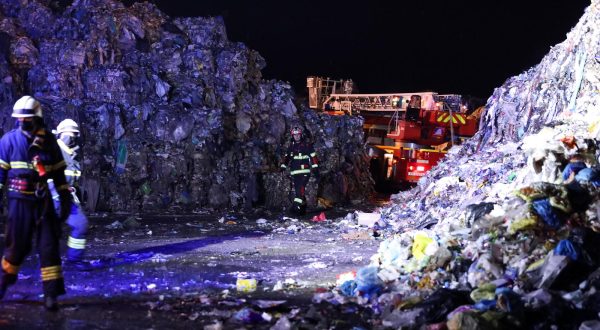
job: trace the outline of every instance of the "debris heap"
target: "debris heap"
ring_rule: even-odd
[[[357,272],[356,278],[340,285],[338,299],[356,299],[371,306],[379,315],[380,325],[396,328],[418,328],[424,324],[436,329],[532,328],[591,329],[600,326],[600,195],[600,166],[598,162],[600,138],[600,2],[592,1],[580,21],[567,36],[566,41],[553,47],[538,65],[519,75],[508,79],[488,100],[478,134],[464,145],[452,148],[445,160],[423,178],[415,189],[393,196],[394,205],[383,210],[378,225],[388,231],[388,237],[381,245],[370,266]]]
[[[1,127],[5,133],[15,125],[9,115],[14,101],[23,94],[32,94],[44,104],[47,125],[53,126],[68,116],[82,125],[84,168],[83,190],[89,210],[134,212],[183,211],[216,208],[250,208],[259,205],[278,209],[289,204],[288,194],[290,187],[288,176],[277,172],[279,159],[289,142],[288,132],[292,125],[304,126],[322,161],[322,180],[318,188],[324,204],[340,203],[367,197],[372,188],[363,151],[362,121],[358,118],[330,118],[295,105],[291,86],[285,82],[261,79],[261,70],[266,64],[261,56],[241,43],[228,41],[222,18],[170,18],[146,1],[127,6],[116,0],[81,0],[63,8],[57,1],[3,1],[0,5],[0,105],[3,113]],[[309,205],[317,205],[316,191],[309,199]]]

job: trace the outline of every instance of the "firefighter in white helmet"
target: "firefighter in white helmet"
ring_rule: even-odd
[[[59,248],[61,224],[68,216],[68,212],[64,211],[57,216],[46,183],[51,178],[55,184],[60,206],[64,210],[70,209],[71,197],[64,173],[66,165],[55,137],[44,127],[40,102],[30,96],[24,96],[16,102],[11,116],[17,119],[18,127],[5,134],[0,141],[0,189],[7,184],[8,215],[6,226],[5,246],[1,263],[0,292],[0,299],[4,296],[8,287],[17,281],[19,268],[32,248],[32,240],[35,236],[40,260],[42,282],[46,309],[57,309],[56,297],[65,293]]]
[[[81,166],[78,151],[79,151],[78,140],[80,133],[78,124],[73,119],[63,119],[53,132],[57,136],[57,141],[67,166],[64,172],[72,195],[73,201],[67,222],[71,230],[67,243],[66,265],[71,265],[79,269],[84,270],[88,268],[89,264],[83,260],[86,243],[86,239],[88,227],[88,220],[82,209],[80,201],[80,196],[79,181],[81,177]],[[59,207],[58,200],[59,194],[54,190],[54,186],[50,181],[49,185],[56,207]]]

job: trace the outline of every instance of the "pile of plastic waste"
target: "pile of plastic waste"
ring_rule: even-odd
[[[463,145],[453,147],[444,161],[422,178],[415,189],[393,196],[394,205],[382,210],[377,225],[389,235],[371,261],[371,265],[358,271],[355,277],[337,287],[338,301],[356,300],[370,306],[379,315],[374,322],[385,327],[417,328],[426,324],[429,329],[552,328],[597,329],[600,325],[600,218],[600,167],[599,163],[600,123],[600,2],[592,1],[580,21],[567,36],[566,41],[553,47],[538,65],[515,77],[510,78],[489,97],[478,134]]]

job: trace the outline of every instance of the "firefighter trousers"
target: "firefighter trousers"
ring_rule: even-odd
[[[62,272],[59,246],[61,231],[61,223],[56,215],[49,196],[44,199],[36,200],[13,198],[8,198],[8,216],[5,231],[5,245],[4,254],[1,262],[2,270],[2,276],[0,280],[4,286],[16,283],[19,268],[32,248],[32,240],[35,235],[37,251],[39,255],[44,295],[56,297],[65,293],[64,282]]]
[[[67,240],[67,251],[66,256],[68,261],[82,261],[86,245],[86,238],[89,224],[87,218],[82,209],[81,204],[76,194],[72,191],[73,201],[71,204],[71,210],[68,219],[65,221],[71,230],[70,234]],[[49,180],[48,184],[54,203],[55,210],[60,211],[60,198],[53,182]]]
[[[306,200],[305,195],[305,188],[309,181],[310,176],[306,174],[296,174],[298,175],[293,175],[293,179],[295,194],[293,202],[294,206],[301,206],[305,207]]]
[[[67,260],[72,261],[80,261],[83,257],[86,245],[86,239],[88,228],[88,220],[82,209],[81,204],[75,200],[71,205],[71,211],[66,223],[70,227],[71,231],[67,241]],[[60,210],[60,201],[55,199],[54,204],[56,211]]]

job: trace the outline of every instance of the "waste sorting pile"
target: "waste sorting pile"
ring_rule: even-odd
[[[295,105],[291,86],[286,82],[262,79],[261,70],[267,63],[257,52],[238,42],[228,41],[222,18],[170,18],[148,2],[137,2],[129,6],[114,0],[95,0],[75,1],[65,7],[62,2],[9,0],[0,2],[0,76],[1,127],[4,133],[15,125],[10,113],[15,100],[23,94],[32,94],[42,102],[47,124],[53,127],[66,116],[76,120],[82,128],[84,166],[82,188],[91,211],[158,212],[250,207],[262,205],[273,209],[289,205],[289,176],[278,172],[280,158],[289,143],[289,129],[295,125],[303,127],[308,138],[312,141],[321,160],[322,179],[318,189],[308,189],[322,192],[322,203],[341,203],[366,198],[373,187],[363,152],[362,120],[358,117],[332,117],[316,114],[309,109]],[[315,207],[318,202],[315,192],[307,201]]]
[[[600,325],[600,192],[600,166],[598,162],[600,138],[600,2],[592,1],[579,22],[567,36],[567,40],[553,47],[538,65],[506,81],[488,100],[478,134],[462,145],[453,147],[444,161],[422,178],[415,189],[392,196],[393,206],[381,210],[377,225],[387,236],[367,267],[358,270],[355,277],[341,283],[330,298],[334,301],[356,301],[370,306],[377,314],[375,325],[394,328],[462,329],[523,328],[598,329]]]

